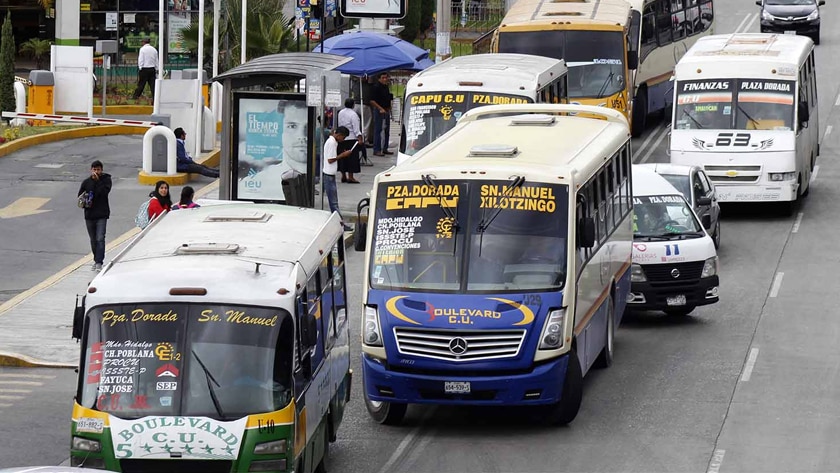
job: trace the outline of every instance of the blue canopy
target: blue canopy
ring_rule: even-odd
[[[340,72],[353,75],[366,76],[385,71],[397,69],[422,70],[434,63],[428,59],[429,52],[397,37],[381,33],[367,32],[354,32],[334,36],[315,46],[312,52],[322,52],[347,57],[352,57],[353,60],[336,68]]]

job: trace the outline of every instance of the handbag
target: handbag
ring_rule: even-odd
[[[92,205],[93,195],[93,191],[83,191],[78,197],[77,204],[79,208],[90,208]]]

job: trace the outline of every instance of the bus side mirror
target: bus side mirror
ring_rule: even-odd
[[[313,314],[307,314],[302,318],[301,335],[301,343],[307,347],[313,347],[317,342],[317,320]]]
[[[71,337],[78,340],[82,338],[84,322],[85,308],[84,306],[85,298],[84,296],[80,299],[78,295],[77,297],[76,304],[74,309],[73,322]]]
[[[712,226],[711,218],[711,214],[706,214],[702,216],[701,221],[701,222],[703,226],[706,230],[710,230]]]
[[[592,248],[595,244],[595,222],[594,218],[587,217],[580,220],[580,242],[579,246],[582,248]]]
[[[628,51],[627,61],[629,70],[636,70],[638,67],[638,52],[636,51]]]
[[[808,123],[810,118],[809,113],[808,106],[807,102],[803,101],[799,103],[798,112],[798,120],[804,127]]]

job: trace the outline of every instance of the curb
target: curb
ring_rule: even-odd
[[[146,133],[147,128],[115,125],[98,125],[66,130],[61,130],[17,139],[0,145],[0,158],[17,151],[28,147],[70,139],[100,136],[125,135],[136,134],[142,135]]]
[[[0,352],[0,366],[10,367],[31,368],[77,368],[77,364],[52,362],[46,362],[34,359],[24,355]]]
[[[141,170],[138,174],[138,182],[143,185],[155,185],[157,181],[161,180],[167,182],[170,187],[184,185],[191,180],[191,174],[187,173],[178,173],[171,175],[159,173],[147,173]],[[220,160],[220,149],[216,149],[208,154],[205,158],[196,160],[196,163],[211,167],[218,167]]]

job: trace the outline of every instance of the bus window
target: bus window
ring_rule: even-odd
[[[703,31],[704,31],[710,28],[713,22],[714,17],[712,0],[700,0],[700,19],[702,26]]]
[[[656,28],[658,44],[660,46],[664,46],[672,42],[672,21],[669,10],[668,0],[658,0],[656,4]]]
[[[657,47],[656,28],[656,19],[653,4],[645,5],[645,12],[643,18],[643,23],[641,33],[641,49],[640,60],[645,57]]]

